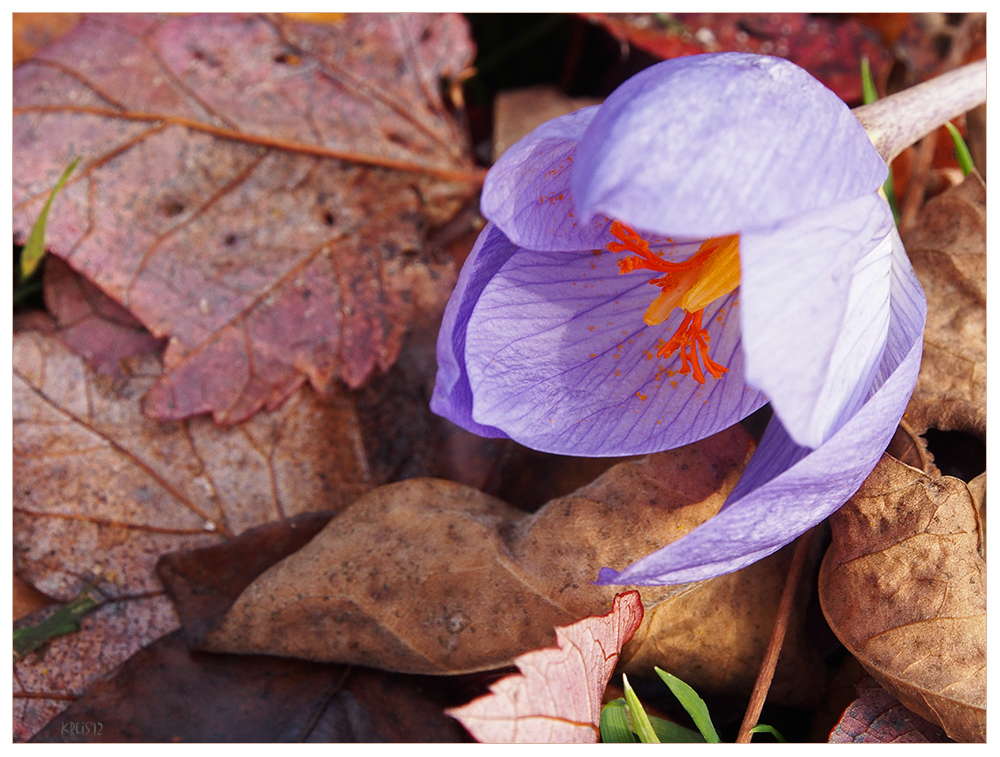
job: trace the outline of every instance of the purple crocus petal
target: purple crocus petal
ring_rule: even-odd
[[[500,227],[510,240],[523,247],[541,250],[571,250],[600,249],[609,239],[603,240],[610,222],[603,216],[595,219],[583,218],[575,212],[570,183],[578,140],[601,106],[592,106],[546,122],[506,150],[489,172],[485,181],[481,201],[481,210],[484,216]]]
[[[651,66],[625,82],[606,100],[580,140],[573,165],[571,185],[579,216],[603,215],[666,234],[705,238],[754,229],[875,192],[887,176],[887,168],[855,117],[840,99],[802,69],[783,59],[737,53],[680,57]]]
[[[747,380],[769,396],[773,407],[788,433],[800,445],[817,448],[862,404],[879,365],[888,329],[893,217],[885,201],[873,194],[790,220],[773,229],[753,231],[740,236],[743,343],[747,359]]]
[[[608,253],[520,250],[506,261],[483,290],[468,322],[465,357],[473,399],[472,418],[479,425],[501,429],[514,440],[538,450],[583,456],[639,454],[679,446],[713,434],[748,415],[767,401],[760,392],[748,388],[744,380],[736,292],[715,302],[705,310],[703,322],[710,335],[710,356],[730,370],[717,381],[707,374],[704,386],[677,371],[681,366],[678,354],[666,360],[655,357],[658,343],[669,339],[684,317],[679,309],[661,325],[646,327],[641,316],[659,290],[650,284],[648,270],[620,276],[615,255]]]
[[[472,418],[472,396],[465,364],[465,355],[468,319],[482,292],[496,272],[518,250],[494,224],[486,224],[462,269],[454,291],[446,307],[437,342],[438,371],[430,405],[433,411],[472,432],[485,437],[507,437],[500,429],[476,423]]]
[[[608,568],[601,569],[597,584],[662,585],[701,580],[737,570],[781,548],[835,511],[854,493],[878,461],[904,411],[919,371],[926,300],[894,230],[890,330],[874,389],[866,403],[820,448],[812,450],[796,445],[774,417],[748,467],[719,514],[687,535],[619,572]]]

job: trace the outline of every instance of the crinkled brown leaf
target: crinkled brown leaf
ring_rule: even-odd
[[[136,375],[121,383],[91,373],[82,359],[50,337],[31,332],[15,335],[13,350],[14,553],[18,574],[43,591],[65,601],[79,589],[79,578],[100,564],[117,593],[128,594],[160,590],[152,569],[159,554],[211,543],[267,521],[321,508],[336,510],[372,486],[351,403],[340,393],[325,403],[306,389],[276,412],[262,414],[236,427],[218,428],[205,418],[163,425],[142,417],[137,398],[159,377],[159,365],[149,356],[133,366]]]
[[[930,200],[921,212],[919,223],[904,239],[908,253],[927,295],[928,309],[920,374],[904,418],[919,434],[929,428],[963,431],[985,440],[986,426],[986,186],[976,174],[970,174],[962,184]]]
[[[858,697],[847,709],[830,734],[828,743],[943,743],[948,741],[940,727],[932,724],[912,713],[900,704],[899,700],[867,675],[857,686]]]
[[[206,639],[205,648],[221,651],[259,652],[356,663],[406,672],[457,673],[508,665],[518,653],[552,644],[551,628],[605,610],[619,588],[591,584],[600,565],[624,565],[683,535],[715,513],[740,473],[751,445],[744,431],[737,427],[694,445],[615,466],[591,484],[528,515],[478,491],[444,481],[420,478],[378,488],[341,513],[309,544],[259,577],[242,595],[220,626]],[[747,604],[733,603],[744,611],[730,619],[737,629],[766,636],[761,615],[747,612]],[[689,592],[691,586],[639,588],[648,607]],[[707,668],[732,639],[705,633],[699,659]]]
[[[980,556],[976,511],[965,483],[950,477],[932,478],[885,455],[857,494],[830,519],[834,540],[821,566],[820,595],[823,610],[832,629],[872,676],[921,717],[941,725],[957,741],[984,741],[986,734],[986,563]]]
[[[533,651],[518,656],[514,661],[521,674],[506,677],[491,685],[489,694],[446,712],[459,720],[478,741],[486,743],[594,743],[598,741],[602,698],[623,646],[629,641],[642,621],[643,609],[638,592],[630,591],[615,597],[611,611],[605,615],[587,617],[571,625],[555,629],[557,646]]]
[[[29,58],[46,45],[61,37],[79,22],[80,13],[12,13],[13,46],[13,61],[15,65]]]
[[[348,15],[339,23],[313,25],[276,18],[236,15],[173,17],[99,15],[90,17],[61,40],[18,67],[14,75],[14,227],[16,238],[25,236],[55,178],[75,155],[83,158],[47,228],[48,246],[138,318],[154,335],[170,337],[165,373],[146,396],[146,412],[165,421],[211,411],[217,421],[234,422],[281,403],[307,379],[322,393],[338,377],[357,387],[376,366],[384,370],[396,359],[409,318],[421,304],[440,308],[450,289],[452,266],[431,262],[423,249],[428,225],[444,223],[478,183],[462,136],[441,97],[441,80],[459,74],[473,54],[465,22],[455,15]]]
[[[83,356],[95,371],[122,380],[126,376],[119,364],[123,359],[137,355],[162,351],[166,341],[155,338],[130,313],[58,258],[50,257],[46,262],[43,275],[45,303],[58,324],[55,335],[73,351]]]
[[[35,737],[34,742],[167,742],[250,742],[461,741],[461,729],[441,712],[444,701],[439,685],[432,679],[390,675],[377,671],[257,656],[210,655],[189,652],[178,634],[171,634],[138,651],[108,679],[95,685]],[[86,731],[77,724],[101,724]]]
[[[169,600],[161,594],[120,598],[108,602],[82,618],[79,632],[56,637],[43,647],[13,665],[13,736],[16,741],[26,741],[81,696],[95,683],[109,676],[117,666],[147,644],[178,627],[177,617]],[[22,619],[15,627],[35,624],[52,610],[45,610]]]

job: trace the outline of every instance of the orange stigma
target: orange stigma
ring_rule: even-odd
[[[677,263],[666,261],[650,249],[648,242],[632,229],[618,221],[613,221],[609,231],[620,241],[607,244],[608,251],[635,253],[618,261],[620,274],[646,269],[663,274],[648,281],[662,290],[643,314],[646,325],[659,325],[677,308],[683,309],[686,314],[680,326],[667,342],[660,341],[657,355],[665,359],[679,350],[682,362],[680,374],[690,373],[696,382],[704,384],[705,378],[702,366],[717,380],[729,369],[713,361],[708,354],[709,334],[702,324],[703,309],[713,301],[732,292],[739,285],[740,273],[737,235],[707,239],[689,259]]]

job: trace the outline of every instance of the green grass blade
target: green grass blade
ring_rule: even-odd
[[[93,589],[87,589],[47,618],[33,626],[15,630],[13,641],[13,655],[15,663],[56,636],[73,633],[79,630],[78,620],[103,603],[95,594]]]
[[[654,667],[655,671],[677,698],[691,717],[695,725],[708,743],[720,743],[720,739],[712,723],[706,704],[689,685],[658,667]]]
[[[625,700],[619,698],[604,705],[601,712],[600,722],[601,743],[635,743],[635,739],[628,723]]]
[[[661,743],[706,743],[705,738],[698,732],[680,725],[674,722],[653,716],[649,716],[649,720],[653,729]]]
[[[81,158],[77,156],[64,172],[51,192],[38,218],[31,229],[28,240],[23,249],[21,257],[21,276],[22,280],[26,279],[34,273],[41,261],[45,253],[44,236],[49,212],[55,197],[67,180]]]
[[[758,733],[770,733],[779,743],[787,743],[787,740],[772,726],[762,724],[758,724],[751,729],[751,734]]]
[[[971,171],[974,170],[974,165],[970,151],[957,128],[951,122],[946,122],[945,125],[951,135],[955,145],[957,159],[964,176],[968,176]]]
[[[878,100],[878,95],[871,72],[870,63],[866,55],[861,60],[861,73],[863,92],[863,100],[864,104],[870,104]]]
[[[632,721],[632,726],[638,736],[641,743],[660,743],[636,694],[628,682],[627,677],[623,673],[623,686],[625,693],[625,698]]]

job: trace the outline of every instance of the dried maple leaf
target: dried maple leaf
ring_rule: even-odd
[[[117,383],[89,372],[83,360],[50,337],[30,332],[14,336],[13,355],[14,551],[18,574],[46,593],[65,601],[80,588],[80,577],[100,563],[117,593],[130,594],[160,590],[152,568],[159,554],[212,543],[261,523],[301,512],[341,507],[372,486],[350,401],[340,394],[324,403],[307,390],[274,413],[261,414],[239,426],[218,429],[205,417],[163,426],[140,415],[138,397],[157,379],[160,369],[154,358],[142,357],[130,379]]]
[[[908,233],[904,241],[914,268],[927,294],[928,310],[923,357],[918,381],[904,418],[916,432],[923,433],[928,428],[963,431],[977,436],[984,441],[986,432],[986,188],[981,178],[971,173],[964,182],[929,201],[923,209],[917,226]]]
[[[613,672],[622,648],[630,639],[642,621],[643,609],[638,591],[630,591],[615,597],[611,611],[607,615],[586,618],[572,625],[555,629],[557,647],[537,650],[518,656],[514,662],[521,673],[501,679],[490,686],[490,693],[463,706],[445,711],[459,720],[478,741],[486,743],[594,743],[598,741],[601,704],[604,691]]]
[[[928,722],[904,708],[896,698],[867,675],[857,686],[858,698],[847,708],[829,736],[828,743],[942,743],[948,741],[939,727]]]
[[[856,495],[830,519],[834,539],[820,571],[820,597],[823,611],[834,632],[871,675],[916,714],[943,727],[950,737],[960,742],[985,740],[986,652],[986,587],[985,560],[980,557],[977,512],[965,483],[950,477],[932,478],[885,455]]]
[[[357,387],[376,366],[385,370],[397,357],[409,317],[420,303],[441,307],[451,284],[452,266],[432,263],[423,250],[427,227],[447,220],[478,183],[464,140],[440,95],[440,81],[459,74],[473,55],[464,20],[454,15],[346,16],[341,23],[312,25],[276,18],[236,15],[173,17],[105,15],[88,17],[68,35],[16,68],[14,75],[14,230],[22,239],[69,155],[83,158],[47,228],[48,247],[136,316],[156,337],[169,337],[165,374],[150,390],[144,410],[154,418],[174,420],[210,411],[219,423],[243,420],[262,407],[275,408],[307,379],[321,393],[338,377]]]

